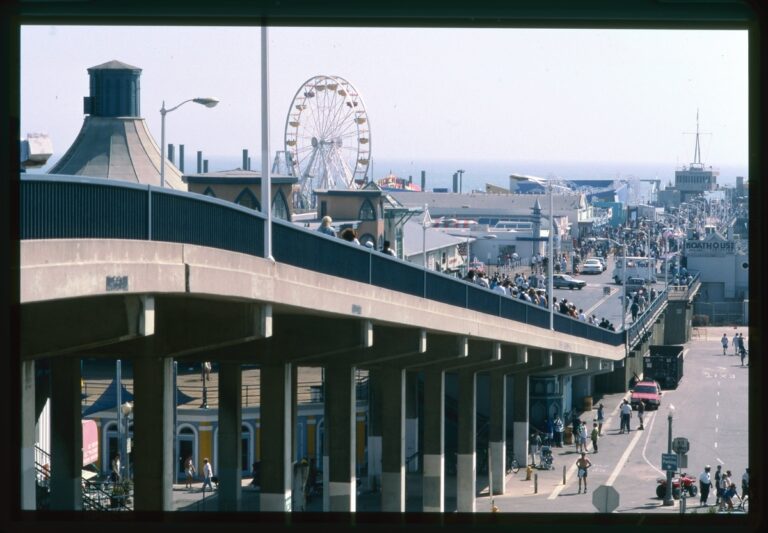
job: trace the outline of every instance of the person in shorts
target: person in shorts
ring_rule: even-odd
[[[576,461],[578,479],[579,481],[579,489],[578,493],[581,493],[582,484],[583,482],[584,491],[585,495],[587,491],[587,484],[588,470],[592,465],[588,458],[586,457],[586,453],[582,452],[580,458]]]

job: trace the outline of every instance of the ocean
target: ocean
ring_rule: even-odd
[[[675,163],[619,162],[518,161],[484,160],[470,159],[408,160],[393,158],[374,158],[368,175],[377,180],[391,173],[405,179],[412,177],[414,184],[421,185],[421,170],[426,172],[426,190],[437,188],[452,188],[453,174],[459,169],[463,169],[462,182],[462,192],[475,190],[484,191],[487,183],[508,189],[509,175],[513,173],[537,176],[545,178],[608,180],[619,179],[661,179],[662,188],[674,182]],[[235,155],[207,155],[203,152],[203,159],[208,159],[208,172],[228,170],[242,167],[242,153]],[[746,165],[718,166],[719,172],[718,185],[735,186],[737,176],[749,177]],[[185,158],[185,174],[197,173],[195,152],[187,151]],[[45,172],[59,159],[52,157],[43,169],[28,170],[31,174]],[[257,172],[261,169],[260,160],[251,156],[251,168]]]

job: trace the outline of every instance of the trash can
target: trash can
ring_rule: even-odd
[[[592,410],[593,406],[593,398],[590,396],[585,396],[583,400],[583,411],[585,412],[589,412]]]
[[[563,437],[564,444],[573,444],[573,430],[571,426],[566,426],[564,432],[564,439]]]

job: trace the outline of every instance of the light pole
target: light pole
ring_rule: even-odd
[[[548,180],[549,210],[550,226],[549,230],[548,257],[548,277],[549,297],[550,319],[550,330],[554,332],[554,293],[553,278],[554,256],[554,218],[552,185],[551,180]]]
[[[130,462],[129,457],[130,451],[127,445],[128,441],[131,440],[130,433],[130,417],[132,414],[134,404],[133,402],[127,401],[121,405],[121,409],[122,417],[125,423],[125,429],[124,433],[125,437],[125,452],[124,461],[125,475],[123,479],[130,479]]]
[[[160,186],[164,188],[165,148],[165,118],[166,114],[177,109],[186,103],[191,101],[205,106],[209,108],[215,107],[219,103],[219,99],[212,97],[200,97],[198,98],[188,99],[169,109],[166,109],[164,100],[161,109],[161,151],[160,182]]]
[[[673,500],[672,495],[673,491],[672,482],[672,470],[666,470],[666,490],[663,503],[664,506],[669,506],[673,505]],[[672,454],[672,425],[674,410],[674,406],[670,404],[668,415],[668,448],[667,453]]]

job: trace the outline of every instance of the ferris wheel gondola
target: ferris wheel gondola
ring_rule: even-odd
[[[292,173],[299,178],[299,207],[314,207],[315,203],[313,191],[317,189],[355,189],[367,176],[371,155],[370,122],[361,96],[349,82],[338,76],[319,75],[309,79],[298,89],[292,101],[286,121],[284,141],[286,153],[291,155]]]

